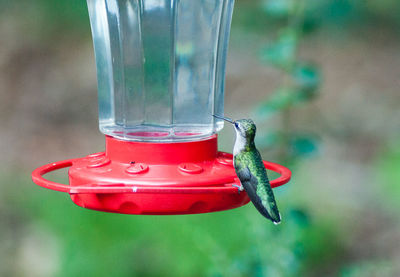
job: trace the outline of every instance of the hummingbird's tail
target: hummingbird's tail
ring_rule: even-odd
[[[281,215],[282,214],[278,213],[279,214],[277,218],[272,220],[275,225],[279,225],[281,222]]]
[[[262,205],[264,206],[260,209],[259,210],[263,216],[270,220],[276,225],[277,225],[281,223],[281,214],[280,214],[276,204],[275,199],[268,199],[268,203]]]
[[[266,208],[270,217],[270,220],[276,225],[280,224],[281,220],[281,215],[278,209],[274,195],[272,191],[272,188],[269,188],[268,192],[268,203]]]
[[[281,217],[271,188],[267,186],[262,187],[257,190],[257,186],[253,185],[258,183],[256,181],[242,181],[242,184],[252,202],[261,215],[270,220],[276,225],[281,222]]]

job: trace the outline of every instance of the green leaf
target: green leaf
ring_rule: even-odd
[[[298,227],[304,228],[310,226],[310,220],[309,216],[305,211],[301,209],[297,209],[293,208],[294,209],[289,210],[288,215],[289,220],[294,222]]]
[[[291,149],[290,149],[293,156],[302,157],[310,156],[314,154],[318,151],[318,139],[314,136],[310,134],[303,134],[299,135],[294,135],[294,136],[291,140]]]
[[[262,60],[284,69],[289,69],[294,62],[296,53],[298,37],[296,31],[289,29],[285,29],[279,36],[276,42],[272,43],[262,50],[261,55]]]
[[[280,18],[289,16],[294,11],[295,3],[293,0],[264,0],[262,4],[263,9],[269,16],[276,17]]]
[[[277,91],[273,93],[269,99],[265,102],[261,104],[257,110],[257,113],[261,116],[266,116],[270,114],[287,108],[298,101],[298,94],[297,92],[289,88],[281,88],[277,90]]]
[[[300,98],[304,100],[310,99],[316,96],[316,93],[320,85],[321,81],[320,75],[319,71],[316,66],[304,64],[296,65],[293,71],[292,76],[295,83],[296,89],[301,93]]]
[[[396,276],[396,265],[392,261],[388,260],[381,260],[367,260],[353,263],[342,268],[341,273],[339,276],[344,277],[351,277],[374,276]]]

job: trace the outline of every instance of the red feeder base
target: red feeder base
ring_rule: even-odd
[[[242,206],[249,202],[249,198],[245,192],[239,192],[237,188],[240,184],[233,167],[232,154],[217,151],[217,136],[215,135],[205,140],[192,142],[164,143],[132,142],[119,140],[106,135],[106,152],[95,153],[82,158],[61,161],[43,166],[35,170],[32,174],[33,181],[38,185],[50,189],[69,193],[74,203],[85,208],[108,212],[131,214],[188,214],[212,212],[230,209]],[[264,162],[267,169],[275,171],[282,175],[278,178],[271,181],[271,186],[275,187],[285,184],[290,180],[291,174],[290,170],[280,165],[268,162]],[[69,166],[69,185],[60,184],[44,179],[41,175]]]

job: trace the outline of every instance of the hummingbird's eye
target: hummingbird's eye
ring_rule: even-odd
[[[235,127],[239,127],[239,123],[236,122],[234,123]]]

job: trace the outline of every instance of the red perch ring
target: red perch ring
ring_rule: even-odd
[[[69,193],[73,202],[82,207],[100,211],[129,214],[148,214],[157,215],[206,213],[236,208],[248,204],[249,198],[245,192],[239,192],[237,187],[240,183],[233,168],[233,158],[232,154],[217,151],[217,136],[215,135],[205,140],[190,142],[167,143],[129,142],[106,136],[106,151],[89,155],[85,157],[61,161],[45,165],[33,171],[32,178],[37,185],[54,190]],[[278,178],[271,181],[271,187],[278,187],[288,182],[292,176],[290,170],[278,164],[264,161],[265,167],[282,175]],[[59,184],[43,178],[46,173],[66,167],[70,167],[68,175],[70,185]]]

